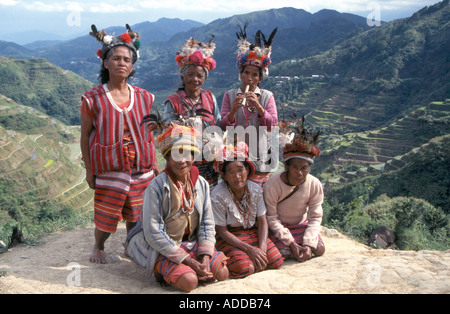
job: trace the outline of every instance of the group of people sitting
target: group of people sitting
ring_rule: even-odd
[[[323,190],[320,181],[309,173],[315,158],[321,153],[317,145],[318,134],[311,134],[303,125],[304,121],[297,118],[297,126],[282,147],[284,170],[271,175],[258,155],[252,155],[248,148],[248,138],[217,146],[215,160],[206,159],[198,143],[203,141],[202,134],[193,126],[191,113],[201,113],[194,119],[206,126],[219,126],[224,130],[238,126],[265,126],[269,132],[278,125],[276,104],[272,93],[258,86],[267,74],[275,28],[268,40],[258,31],[256,38],[263,38],[260,43],[249,44],[244,27],[238,34],[239,49],[237,62],[242,87],[225,92],[220,111],[214,94],[201,88],[216,63],[212,57],[215,45],[212,41],[203,44],[190,38],[176,57],[183,86],[166,100],[163,118],[150,112],[154,96],[143,89],[126,84],[138,55],[139,37],[127,24],[128,32],[116,37],[98,31],[93,25],[91,34],[104,45],[98,54],[102,61],[102,84],[83,95],[81,145],[88,183],[94,190],[95,244],[90,258],[92,262],[105,263],[104,243],[111,233],[116,231],[118,221],[122,218],[127,221],[127,237],[125,243],[125,254],[146,270],[147,275],[154,274],[159,282],[169,284],[188,292],[199,284],[225,280],[229,278],[242,278],[263,270],[280,268],[286,258],[292,257],[301,262],[324,254],[325,248],[319,234],[322,217]],[[165,168],[160,172],[155,155],[155,147],[159,148],[165,160]]]

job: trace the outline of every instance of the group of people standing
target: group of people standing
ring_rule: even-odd
[[[194,158],[204,153],[198,145],[202,140],[202,135],[185,116],[200,111],[198,118],[203,127],[217,126],[224,130],[240,126],[265,126],[269,132],[278,125],[276,104],[272,92],[260,88],[260,82],[267,76],[275,29],[267,40],[259,30],[253,43],[248,42],[245,27],[238,34],[238,46],[237,65],[242,87],[225,92],[220,110],[213,92],[202,90],[202,85],[216,65],[213,55],[215,44],[211,41],[203,43],[190,38],[175,57],[179,67],[182,87],[165,101],[163,118],[150,113],[155,97],[146,90],[126,83],[133,73],[133,67],[139,56],[140,36],[127,25],[127,32],[118,36],[109,35],[93,26],[91,34],[103,45],[97,54],[103,60],[100,74],[101,84],[82,95],[81,118],[81,146],[88,185],[95,190],[94,203],[95,243],[90,259],[93,263],[106,263],[105,242],[116,229],[121,218],[126,221],[127,237],[124,243],[126,254],[160,282],[172,285],[184,291],[192,291],[200,282],[207,283],[234,278],[241,278],[262,270],[280,268],[286,258],[293,257],[302,262],[325,253],[325,247],[319,235],[322,213],[323,192],[320,181],[308,173],[321,150],[316,147],[318,135],[309,134],[300,120],[283,149],[284,171],[271,176],[261,159],[248,150],[248,138],[236,139],[232,144],[218,145],[216,159]],[[165,168],[160,171],[156,158],[157,146],[166,162]]]

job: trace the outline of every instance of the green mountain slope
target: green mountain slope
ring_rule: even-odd
[[[3,95],[8,97],[21,104],[32,107],[60,120],[61,121],[73,125],[79,124],[79,110],[81,95],[87,90],[91,88],[93,84],[69,71],[62,69],[43,59],[20,60],[2,57],[0,57],[0,90]]]
[[[7,243],[13,227],[19,227],[27,238],[66,225],[71,221],[78,221],[84,217],[77,214],[86,209],[90,209],[93,193],[88,187],[84,180],[84,169],[81,164],[81,155],[79,143],[80,132],[79,127],[66,125],[30,107],[20,105],[7,97],[0,95],[0,167],[2,171],[0,175],[1,188],[0,193],[0,240]]]
[[[409,18],[396,20],[372,29],[343,42],[331,49],[321,54],[308,58],[299,60],[295,63],[287,62],[276,64],[271,73],[281,75],[297,75],[310,76],[316,74],[332,77],[337,74],[341,77],[352,78],[360,81],[360,90],[372,94],[394,92],[401,102],[411,96],[418,100],[422,106],[433,100],[450,98],[450,8],[449,1],[447,0],[422,9]]]

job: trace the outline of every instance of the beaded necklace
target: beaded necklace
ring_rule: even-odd
[[[229,191],[233,198],[233,201],[240,214],[243,219],[243,227],[246,229],[250,227],[250,212],[248,203],[249,195],[249,191],[247,185],[245,185],[244,190],[244,194],[241,200],[238,200],[228,184],[227,182],[227,187]]]
[[[190,176],[188,176],[186,183],[186,184],[182,185],[177,179],[175,183],[177,185],[176,186],[180,192],[181,196],[182,203],[181,206],[182,211],[187,214],[190,215],[194,212],[194,195],[192,187],[190,181]],[[186,190],[185,192],[185,188],[186,186]]]
[[[172,175],[172,171],[168,168],[167,167],[164,171],[166,172],[174,183],[180,193],[181,199],[181,208],[182,212],[187,214],[190,215],[193,213],[195,208],[194,205],[195,196],[193,191],[193,187],[191,183],[191,178],[189,173],[186,179],[186,184],[181,184],[181,182],[176,179],[174,175]],[[186,186],[186,190],[185,192],[185,188]]]

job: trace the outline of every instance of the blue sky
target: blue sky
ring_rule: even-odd
[[[234,15],[275,8],[292,7],[305,10],[314,13],[322,9],[330,9],[342,12],[358,14],[365,17],[376,12],[383,21],[389,21],[393,19],[411,16],[414,12],[424,7],[439,2],[438,0],[326,0],[228,0],[224,1],[212,0],[192,0],[188,1],[174,0],[137,0],[89,1],[85,0],[67,1],[0,0],[0,40],[11,40],[10,34],[25,32],[29,35],[36,34],[36,41],[42,35],[38,31],[56,34],[55,39],[63,39],[81,35],[87,33],[91,24],[95,24],[102,28],[130,23],[130,25],[146,21],[155,21],[162,17],[188,19],[208,23],[216,19],[228,17]],[[20,43],[20,37],[13,40]]]

